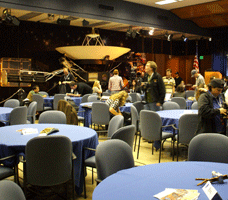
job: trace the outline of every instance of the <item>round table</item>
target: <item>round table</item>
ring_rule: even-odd
[[[116,199],[121,200],[129,199],[133,200],[150,199],[156,199],[154,195],[161,192],[166,188],[183,189],[192,189],[196,190],[200,193],[199,200],[206,200],[208,199],[202,189],[203,185],[201,187],[196,185],[202,181],[196,181],[195,178],[212,178],[212,171],[220,172],[222,174],[227,174],[228,164],[208,162],[187,162],[174,162],[154,164],[137,167],[120,171],[108,177],[99,184],[95,189],[93,193],[93,200],[105,200],[107,199],[112,200]],[[212,184],[213,186],[218,192],[223,199],[227,199],[228,195],[228,180],[226,179],[224,184],[219,184],[216,182]]]
[[[9,117],[11,112],[13,109],[14,108],[4,107],[0,107],[0,121],[2,121],[2,123],[7,124],[5,125],[10,124],[6,121],[9,121]]]
[[[172,124],[174,124],[177,129],[178,127],[178,125],[180,117],[184,114],[190,114],[195,113],[193,114],[198,114],[198,110],[179,109],[175,109],[177,110],[167,110],[157,111],[157,112],[160,116],[162,120],[162,125],[165,126]],[[173,132],[173,128],[171,127],[167,127],[163,128],[163,131],[170,132],[174,133]]]
[[[23,125],[17,125],[2,127],[0,129],[0,158],[5,157],[11,155],[17,155],[25,153],[25,147],[28,141],[33,138],[38,136],[38,134],[22,135],[18,130],[25,128],[37,128],[39,132],[45,128],[50,127],[58,128],[60,132],[52,133],[52,135],[63,135],[68,137],[72,142],[73,147],[73,151],[77,158],[74,162],[75,175],[75,179],[76,193],[81,194],[83,190],[83,165],[82,167],[83,159],[83,147],[87,147],[95,149],[98,144],[98,137],[96,132],[92,129],[84,127],[72,125],[56,124],[25,124]],[[94,151],[85,151],[85,159],[94,155]],[[4,163],[7,166],[13,166],[16,161],[12,159]]]

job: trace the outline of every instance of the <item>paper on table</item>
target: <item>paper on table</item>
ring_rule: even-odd
[[[40,132],[39,136],[46,136],[52,133],[60,131],[59,130],[59,129],[51,127],[49,127],[44,129]]]
[[[197,200],[200,194],[199,192],[198,194],[198,190],[192,190],[182,189],[178,189],[166,188],[165,190],[153,196],[161,200],[174,200],[178,199],[185,200]]]
[[[36,128],[25,128],[21,129],[21,134],[23,135],[34,134],[38,134],[38,129]]]
[[[179,115],[181,116],[185,114],[193,114],[195,113],[191,110],[183,110],[185,111],[181,114]]]

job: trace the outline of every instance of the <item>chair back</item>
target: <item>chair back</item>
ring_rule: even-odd
[[[28,118],[27,118],[30,123],[33,124],[35,123],[36,117],[35,118],[36,114],[37,108],[37,103],[38,102],[34,101],[30,103],[27,111]]]
[[[109,107],[105,102],[94,102],[92,105],[92,114],[91,112],[92,119],[92,123],[97,124],[101,124],[108,125],[110,120],[110,116]]]
[[[43,91],[40,91],[38,92],[42,95],[46,95],[48,98],[49,94],[47,92]]]
[[[110,96],[112,95],[108,92],[104,92],[103,91],[102,96]]]
[[[134,160],[131,147],[125,142],[120,140],[114,139],[113,139],[101,143],[97,146],[95,156],[97,172],[97,175],[98,179],[103,180],[107,177],[121,170],[130,168],[134,167]]]
[[[198,119],[198,114],[185,114],[181,116],[179,120],[179,130],[178,139],[179,143],[185,144],[189,144],[191,140],[195,135],[196,129],[197,131]]]
[[[181,97],[175,97],[171,98],[171,101],[174,102],[178,103],[178,104],[180,107],[180,109],[186,109],[187,105],[186,107],[186,102],[185,98]]]
[[[139,115],[137,110],[133,104],[131,107],[131,119],[132,125],[135,125],[136,129],[137,132],[138,130],[139,126],[138,128],[139,123],[138,125],[139,121]]]
[[[194,102],[191,107],[191,109],[198,110],[198,102]]]
[[[111,137],[115,131],[116,131],[120,128],[123,127],[124,123],[124,117],[120,115],[117,115],[113,117],[112,118],[109,123],[107,137]]]
[[[186,99],[189,97],[194,97],[194,95],[195,91],[193,90],[188,90],[184,93],[186,93]]]
[[[64,112],[55,110],[51,110],[53,111],[46,111],[40,114],[39,121],[39,123],[51,123],[62,124],[66,124],[66,116]]]
[[[59,100],[64,100],[64,97],[67,95],[63,94],[55,94],[54,96],[53,105],[53,109],[56,110],[57,110]]]
[[[141,99],[141,95],[138,93],[129,93],[129,97],[130,95],[132,97],[132,101],[133,103],[139,101],[143,100]]]
[[[25,196],[22,189],[19,185],[12,181],[7,180],[4,180],[0,181],[0,199],[9,200],[26,200]]]
[[[180,107],[178,103],[174,102],[166,101],[168,102],[166,102],[162,105],[162,109],[165,110],[169,110],[180,109]]]
[[[43,97],[37,94],[33,94],[33,101],[36,101],[37,103],[37,111],[43,111],[44,109],[44,101]]]
[[[136,130],[135,125],[129,125],[118,129],[111,137],[111,139],[117,139],[121,140],[125,142],[132,148],[133,146],[134,138]]]
[[[86,94],[82,96],[81,103],[84,103],[88,102],[88,97],[92,94]]]
[[[100,100],[99,100],[97,95],[93,95],[93,94],[89,96],[88,97],[88,102],[100,102]]]
[[[224,135],[216,133],[203,133],[194,137],[191,141],[189,145],[188,158],[189,161],[206,161],[213,162],[228,163],[228,137]]]
[[[51,186],[60,184],[65,182],[71,179],[72,171],[72,143],[70,139],[65,136],[55,135],[51,135],[47,137],[46,136],[42,137],[36,137],[28,141],[25,151],[26,159],[25,167],[26,173],[26,177],[27,183],[38,186]]]
[[[13,109],[10,114],[9,120],[9,124],[11,125],[26,124],[27,124],[27,107],[25,106],[21,106],[17,107],[13,108]]]
[[[156,112],[147,110],[142,110],[140,113],[140,120],[141,132],[141,136],[146,139],[155,141],[157,140],[161,140],[161,132],[162,122],[161,118]]]
[[[131,104],[132,100],[132,97],[130,96],[128,96],[126,100],[126,102],[130,102]]]
[[[20,101],[17,99],[10,99],[6,101],[3,106],[6,107],[14,108],[20,106]]]
[[[144,105],[141,101],[137,101],[133,103],[133,104],[137,110],[138,112],[139,115],[140,113],[140,111],[144,109]]]
[[[58,108],[57,108],[58,110],[63,112],[64,114],[65,112],[66,118],[66,122],[67,124],[78,125],[78,116],[76,111],[74,107],[66,100],[59,100],[58,104]]]

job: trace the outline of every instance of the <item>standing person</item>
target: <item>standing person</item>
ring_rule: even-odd
[[[184,85],[184,83],[183,79],[179,76],[179,72],[177,72],[175,73],[176,77],[174,78],[175,80],[175,86],[176,90],[177,88],[180,84]]]
[[[80,96],[80,95],[82,96],[86,94],[92,94],[92,88],[87,84],[83,82],[79,82],[77,83],[73,81],[74,82],[72,82],[69,84],[71,89],[73,90],[73,93],[67,93],[68,96]]]
[[[61,77],[59,83],[60,87],[59,88],[59,93],[63,93],[62,94],[66,93],[70,93],[71,91],[69,84],[73,81],[74,81],[74,78],[72,74],[68,71],[67,67],[63,67],[63,73],[64,73]]]
[[[102,87],[101,89],[100,81],[96,80],[94,83],[92,88],[93,92],[93,93],[97,93],[99,97],[100,95],[101,97],[102,91]]]
[[[38,85],[34,85],[32,89],[27,96],[27,100],[28,98],[31,103],[33,100],[33,94],[38,94],[43,97],[46,97],[46,95],[43,95],[39,93],[39,86]]]
[[[194,77],[196,80],[195,85],[192,86],[193,89],[195,89],[195,92],[197,90],[200,84],[205,84],[205,81],[203,76],[194,69],[191,71],[191,77]]]
[[[227,116],[227,110],[223,108],[223,104],[225,103],[224,96],[225,95],[221,94],[225,83],[223,80],[216,78],[211,81],[208,86],[209,90],[206,92],[201,94],[198,100],[198,114],[199,120],[197,129],[196,133],[219,133],[227,135],[226,134],[226,120],[227,119],[223,118]]]
[[[116,68],[113,72],[114,75],[109,79],[108,89],[111,91],[111,94],[117,93],[122,90],[122,89],[124,85],[122,77],[119,76],[119,72]]]
[[[173,95],[173,94],[175,91],[175,80],[172,76],[172,71],[171,69],[167,69],[166,72],[166,76],[163,77],[163,81],[165,85],[166,93],[168,93],[172,95]]]
[[[158,111],[160,110],[160,106],[163,104],[165,96],[165,88],[164,83],[160,74],[158,73],[157,72],[157,64],[153,61],[148,61],[145,67],[145,70],[146,74],[144,79],[144,83],[142,83],[142,86],[145,91],[145,102],[146,100],[145,109],[147,110]]]

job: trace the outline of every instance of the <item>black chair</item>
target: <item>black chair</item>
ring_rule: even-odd
[[[68,137],[56,135],[52,136],[45,137],[47,136],[36,137],[29,140],[26,146],[25,153],[26,161],[22,160],[24,163],[24,191],[27,196],[27,185],[29,184],[33,186],[46,187],[54,186],[69,182],[71,179],[72,187],[72,196],[74,200],[74,171],[73,160],[75,157],[72,150],[72,143]]]
[[[193,137],[195,136],[195,133],[197,129],[198,121],[198,114],[185,114],[180,117],[178,127],[179,125],[178,134],[174,136],[177,141],[177,160],[178,162],[179,150],[179,145],[180,143],[188,146],[188,145]]]
[[[203,133],[196,136],[191,140],[189,144],[188,159],[190,161],[202,161],[213,162],[228,163],[228,137],[224,135],[216,133]]]
[[[160,141],[164,143],[167,138],[172,138],[172,140],[174,136],[173,133],[166,132],[162,132],[162,128],[165,127],[172,126],[174,125],[162,126],[162,121],[160,116],[156,112],[147,110],[142,110],[140,113],[140,120],[141,130],[141,134],[139,138],[138,151],[137,156],[137,160],[139,156],[140,143],[141,137],[142,137],[148,140],[156,141]],[[160,164],[161,154],[162,145],[159,152],[159,162]],[[152,144],[152,155],[153,153],[153,142]]]
[[[130,168],[134,167],[134,160],[132,152],[132,148],[125,142],[120,140],[112,139],[114,140],[110,140],[100,143],[97,147],[95,155],[96,160],[97,172],[97,181],[98,183],[105,179],[107,177],[121,170]]]
[[[20,186],[13,182],[8,180],[3,180],[1,181],[0,182],[0,199],[5,200],[26,200],[25,196],[23,192],[23,191]]]

